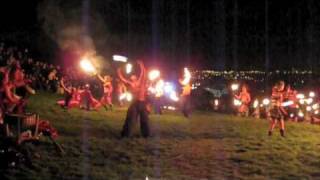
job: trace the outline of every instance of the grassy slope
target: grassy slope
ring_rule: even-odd
[[[47,94],[40,94],[32,97],[29,110],[40,113],[40,117],[50,120],[55,127],[59,130],[60,136],[58,140],[64,147],[68,154],[61,158],[45,138],[36,148],[42,158],[33,160],[37,169],[14,170],[7,173],[7,177],[14,179],[18,177],[34,179],[79,179],[85,177],[92,179],[144,179],[146,175],[151,179],[157,177],[168,179],[294,179],[309,179],[320,178],[320,127],[301,123],[297,124],[289,123],[286,139],[281,138],[276,131],[273,137],[266,136],[267,122],[262,120],[246,119],[241,119],[231,116],[202,112],[195,112],[191,119],[185,119],[179,114],[169,112],[162,116],[152,115],[151,121],[154,137],[146,139],[140,137],[137,124],[134,133],[134,138],[128,139],[120,139],[119,137],[125,114],[125,109],[117,109],[112,112],[106,112],[103,108],[98,112],[89,112],[77,110],[66,111],[55,105],[58,96]]]

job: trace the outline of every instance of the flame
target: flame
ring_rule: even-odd
[[[93,65],[89,59],[85,58],[84,58],[80,61],[80,65],[82,69],[86,72],[91,73],[95,73],[96,71],[95,67]]]
[[[190,82],[191,78],[191,74],[188,68],[184,68],[184,78],[181,82],[181,84],[186,85]]]

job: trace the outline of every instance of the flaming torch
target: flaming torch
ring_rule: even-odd
[[[184,68],[184,78],[181,82],[182,85],[186,85],[190,82],[191,78],[191,73],[188,68]]]
[[[80,66],[85,72],[94,74],[96,73],[96,69],[90,60],[86,58],[83,58],[80,62]]]

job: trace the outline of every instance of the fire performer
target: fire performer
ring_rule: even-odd
[[[129,80],[126,79],[119,68],[117,72],[120,79],[120,80],[129,85],[129,86],[134,97],[134,99],[128,109],[126,118],[121,135],[123,137],[129,137],[131,133],[132,127],[134,122],[140,119],[140,121],[141,133],[143,137],[148,137],[150,134],[149,123],[149,119],[146,104],[147,106],[146,99],[147,92],[146,83],[146,70],[143,63],[144,62],[138,61],[137,62],[140,68],[140,74],[138,79],[135,75],[131,75]]]
[[[292,102],[291,105],[287,106],[286,109],[286,110],[288,113],[286,117],[288,119],[297,122],[298,120],[297,114],[298,116],[297,99],[296,97],[298,92],[291,88],[292,87],[288,84],[286,87],[284,94],[284,101],[287,102]]]
[[[27,84],[31,82],[31,81],[25,78],[24,74],[19,63],[20,62],[14,62],[9,66],[11,67],[4,68],[0,71],[5,74],[4,75],[1,88],[2,95],[0,105],[1,103],[1,108],[5,110],[3,111],[18,113],[23,113],[27,100],[26,98],[23,98],[17,95],[15,92],[19,87],[20,91],[22,87],[24,89],[26,93],[35,94],[35,91]]]
[[[187,68],[184,68],[184,79],[179,79],[179,82],[182,86],[182,92],[180,96],[180,100],[182,112],[183,112],[184,116],[188,118],[190,116],[191,112],[191,93],[191,86],[190,84],[191,74]]]
[[[112,91],[113,93],[112,78],[109,76],[105,76],[103,77],[99,75],[97,75],[99,79],[103,84],[103,95],[100,101],[101,105],[104,106],[105,109],[108,110],[108,106],[109,107],[111,111],[113,106],[112,101]]]
[[[242,85],[241,91],[239,95],[235,95],[235,98],[239,100],[241,103],[242,104],[238,107],[237,112],[238,110],[238,116],[243,116],[248,117],[249,113],[249,105],[251,101],[251,96],[249,92],[248,93],[248,89],[247,85]]]
[[[65,95],[65,99],[63,100],[58,101],[57,104],[63,106],[61,107],[68,108],[75,107],[79,106],[80,102],[79,98],[79,94],[78,90],[74,87],[71,86],[67,87],[66,87],[64,83],[64,79],[63,78],[60,80],[60,84],[64,91]]]
[[[96,99],[94,98],[90,89],[90,85],[88,84],[86,84],[84,90],[83,90],[79,93],[81,93],[81,102],[85,103],[84,104],[84,108],[89,111],[90,110],[92,109],[97,110],[100,106],[101,108],[101,103]]]
[[[284,132],[285,128],[284,117],[287,113],[283,107],[282,105],[283,101],[283,99],[284,89],[285,85],[283,81],[279,81],[273,88],[272,90],[271,103],[270,116],[271,120],[270,121],[270,125],[268,135],[271,136],[274,128],[279,120],[280,124],[280,133],[283,138],[284,136]]]

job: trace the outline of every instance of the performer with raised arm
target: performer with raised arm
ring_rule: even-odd
[[[130,80],[127,80],[123,75],[120,69],[120,67],[117,72],[120,79],[122,81],[126,84],[128,84],[129,88],[130,88],[134,98],[132,103],[131,104],[128,109],[126,118],[121,135],[123,137],[128,137],[130,136],[133,124],[138,118],[140,121],[141,132],[143,137],[148,137],[150,134],[149,123],[149,119],[146,104],[146,97],[147,93],[146,82],[146,70],[144,65],[142,61],[137,62],[140,68],[140,74],[138,79],[137,76],[133,75],[130,76]]]
[[[113,93],[112,79],[111,77],[107,75],[103,77],[102,76],[98,74],[98,78],[103,84],[103,95],[100,101],[101,104],[101,106],[102,104],[107,111],[109,106],[110,110],[112,110],[112,105],[113,107],[112,100],[112,91]]]
[[[68,108],[70,107],[70,103],[74,96],[75,92],[75,88],[71,87],[73,86],[67,87],[66,87],[64,83],[64,79],[63,78],[60,80],[60,84],[61,86],[64,90],[65,96],[64,102],[65,103],[61,104],[61,101],[58,101],[58,104],[62,105],[63,105],[64,108]]]

